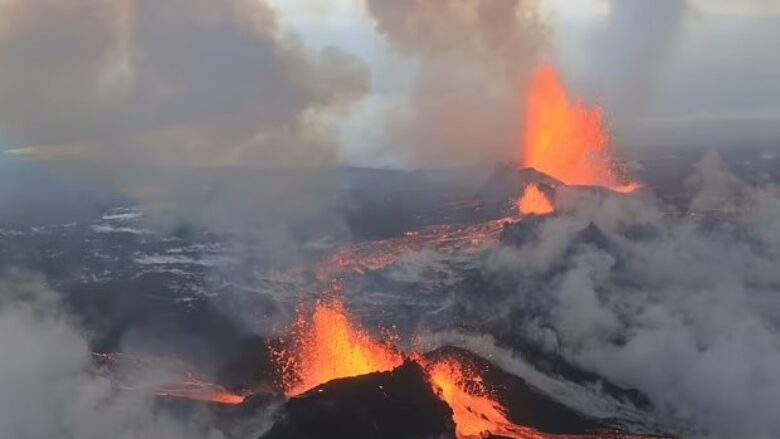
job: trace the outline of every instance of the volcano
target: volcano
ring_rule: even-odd
[[[505,200],[518,197],[530,185],[535,185],[546,190],[553,190],[565,184],[561,181],[532,167],[523,168],[509,162],[499,162],[494,168],[477,197],[482,199],[507,201]]]
[[[416,362],[408,361],[392,371],[371,374],[353,378],[339,379],[314,388],[303,394],[288,401],[280,414],[280,419],[263,438],[268,439],[362,439],[366,438],[391,439],[408,439],[438,437],[453,437],[455,429],[450,408],[434,394],[427,382],[423,368]]]
[[[320,437],[360,438],[369,437],[400,437],[404,438],[453,437],[460,439],[498,437],[537,439],[559,437],[631,437],[629,433],[616,430],[608,422],[595,419],[570,408],[531,386],[522,379],[508,374],[484,359],[466,350],[450,347],[423,354],[412,352],[403,353],[394,343],[397,339],[386,332],[381,340],[352,316],[343,302],[341,284],[334,281],[312,310],[300,306],[289,335],[270,347],[282,390],[289,398],[267,437],[298,439]],[[586,231],[583,236],[587,240],[594,232]]]
[[[391,371],[335,380],[316,387],[287,401],[277,414],[275,424],[261,439],[358,439],[371,438],[404,439],[494,437],[539,439],[568,438],[617,439],[663,437],[636,435],[620,431],[606,423],[590,418],[559,403],[535,389],[522,379],[507,373],[479,356],[462,349],[446,346],[417,359],[408,359],[400,366]],[[506,416],[512,419],[510,424],[500,426],[492,433],[485,432],[473,435],[462,434],[453,420],[459,410],[465,410],[475,417],[490,422],[490,415],[479,405],[451,408],[429,384],[430,375],[423,363],[451,360],[479,369],[485,382],[498,389],[496,396],[508,408]]]

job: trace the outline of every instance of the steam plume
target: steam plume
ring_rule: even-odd
[[[517,125],[524,87],[545,40],[544,28],[537,16],[534,1],[520,0],[490,0],[475,2],[449,0],[433,3],[420,0],[393,1],[389,0],[368,0],[369,10],[376,20],[377,28],[398,52],[415,60],[416,68],[408,113],[391,115],[388,128],[391,144],[407,162],[438,165],[491,162],[499,158],[509,158],[519,135]]]
[[[210,427],[205,417],[198,421],[180,420],[158,411],[149,395],[116,392],[110,380],[93,369],[87,341],[72,319],[64,313],[55,293],[47,288],[43,279],[33,274],[17,272],[4,272],[0,285],[0,348],[4,353],[0,359],[0,436],[11,439],[61,437],[96,439],[110,436],[120,438],[154,437],[164,439],[220,439],[225,437],[221,432]]]
[[[690,8],[685,0],[659,0],[655,1],[629,0],[616,0],[611,2],[611,10],[606,22],[594,37],[594,55],[593,75],[598,75],[598,88],[602,88],[615,117],[636,116],[646,111],[652,103],[650,99],[659,76],[682,30],[685,18]]]
[[[0,122],[14,152],[44,159],[56,159],[67,166],[114,183],[138,197],[154,202],[191,202],[190,210],[203,209],[202,199],[228,201],[246,184],[223,180],[194,181],[181,178],[182,171],[207,168],[309,168],[337,163],[338,146],[324,124],[325,115],[341,111],[367,90],[369,79],[365,68],[354,58],[333,48],[310,54],[294,36],[280,32],[274,12],[259,0],[176,0],[161,2],[146,0],[11,0],[0,4],[0,62],[5,66],[0,73]],[[277,184],[254,184],[253,204],[273,205],[268,201],[277,198],[308,200],[309,184],[291,179]],[[220,192],[203,194],[202,187],[220,185]],[[313,187],[324,187],[320,178]],[[274,191],[284,187],[282,196]]]
[[[726,170],[715,154],[708,154],[697,168],[689,186],[694,191],[691,206],[721,219],[702,222],[669,218],[651,197],[603,197],[581,193],[562,193],[556,201],[561,214],[544,222],[530,240],[517,249],[505,248],[495,250],[486,264],[486,275],[500,284],[511,280],[514,292],[499,288],[504,299],[462,298],[474,309],[480,309],[480,318],[490,320],[516,336],[520,334],[547,350],[554,352],[623,386],[637,388],[650,396],[664,419],[681,419],[694,430],[684,435],[723,438],[747,437],[770,438],[780,434],[780,426],[772,408],[780,404],[780,381],[774,372],[780,365],[778,344],[780,312],[774,291],[780,280],[776,271],[778,230],[768,218],[777,216],[780,202],[772,188],[750,188]]]

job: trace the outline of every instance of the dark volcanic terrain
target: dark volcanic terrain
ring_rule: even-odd
[[[230,424],[269,410],[274,422],[264,438],[403,438],[452,437],[454,431],[450,411],[426,384],[423,372],[413,361],[394,371],[329,383],[274,408],[282,401],[266,347],[268,339],[287,324],[299,301],[314,297],[322,290],[322,264],[330,264],[328,275],[339,274],[348,308],[368,328],[393,328],[407,345],[418,343],[413,337],[421,333],[432,357],[455,353],[478,365],[515,423],[552,435],[595,434],[622,430],[640,434],[675,432],[675,421],[661,422],[649,397],[641,391],[618,384],[558,353],[527,328],[528,321],[543,328],[558,316],[545,314],[548,299],[533,293],[555,283],[581,262],[584,248],[615,258],[613,284],[630,288],[641,276],[633,262],[635,247],[660,240],[661,231],[640,219],[619,224],[617,234],[594,223],[576,224],[554,263],[535,271],[497,274],[483,268],[496,255],[483,252],[486,245],[525,252],[557,215],[528,217],[517,223],[499,221],[515,214],[513,201],[530,182],[552,196],[562,183],[535,171],[500,165],[491,170],[399,171],[343,168],[339,206],[340,226],[320,234],[292,233],[303,253],[278,258],[277,244],[237,233],[215,233],[202,225],[183,221],[160,223],[153,215],[122,195],[59,183],[62,178],[27,163],[13,172],[27,173],[31,184],[43,181],[50,190],[41,188],[24,199],[6,184],[0,191],[0,197],[19,207],[0,216],[0,269],[27,269],[42,273],[89,334],[92,350],[103,352],[122,351],[137,355],[175,358],[234,393],[250,395],[243,407],[214,407],[217,417]],[[691,201],[684,188],[699,156],[685,150],[642,160],[637,172],[646,192],[656,195],[670,218],[685,216]],[[724,158],[742,180],[754,185],[780,181],[776,155],[756,151]],[[699,227],[729,239],[750,241],[750,232],[729,224],[729,212],[709,211]],[[342,253],[365,265],[347,265],[327,257],[358,244],[360,251]],[[387,260],[373,258],[401,245],[410,246]],[[163,401],[185,416],[192,410],[162,397]],[[462,239],[478,225],[480,242]],[[579,188],[597,198],[614,196],[595,189]],[[58,209],[57,199],[79,209]],[[511,319],[490,319],[484,316],[511,316]]]

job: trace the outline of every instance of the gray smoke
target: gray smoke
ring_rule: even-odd
[[[0,3],[0,95],[0,126],[11,150],[18,154],[51,161],[79,175],[111,183],[147,204],[211,226],[249,229],[264,221],[267,211],[302,216],[312,209],[323,210],[331,199],[320,194],[337,183],[330,169],[338,163],[338,146],[326,119],[343,111],[369,88],[367,69],[354,57],[332,48],[310,53],[294,35],[280,31],[274,11],[258,0],[176,0],[161,2],[146,0],[11,0]],[[242,209],[229,217],[214,215],[215,210]],[[296,171],[271,173],[270,168]]]
[[[414,61],[415,72],[408,105],[389,115],[386,124],[391,146],[406,164],[443,166],[494,162],[498,159],[516,158],[518,146],[518,130],[526,84],[540,52],[546,44],[546,32],[537,15],[535,2],[523,0],[488,0],[476,2],[453,0],[431,2],[416,0],[368,0],[368,9],[376,21],[377,29],[398,53]]]
[[[117,392],[110,380],[91,365],[91,356],[86,338],[78,326],[63,310],[56,293],[48,289],[41,277],[33,274],[13,271],[4,273],[0,281],[0,349],[4,353],[0,358],[0,436],[10,439],[61,438],[96,439],[108,437],[129,438],[147,437],[165,439],[193,438],[202,439],[221,439],[225,435],[208,425],[208,416],[184,421],[159,411],[150,395],[131,392]],[[155,370],[146,370],[147,378],[153,379]]]
[[[614,102],[616,113],[620,114],[620,110],[633,109],[645,107],[660,72],[680,35],[686,14],[689,10],[686,0],[616,0],[611,3],[611,11],[606,23],[596,36],[594,40],[596,67],[602,74],[601,81],[609,85],[609,94]]]
[[[663,79],[673,59],[676,48],[680,46],[687,18],[692,15],[688,0],[614,0],[609,2],[609,13],[601,24],[578,41],[571,41],[567,44],[576,47],[576,64],[572,68],[579,73],[577,79],[583,89],[607,111],[610,128],[617,142],[636,142],[637,130],[643,129],[643,118],[652,112],[656,103],[655,96],[664,88]],[[564,39],[569,29],[559,29]]]
[[[687,187],[694,189],[691,216],[669,215],[651,195],[624,197],[577,191],[558,195],[559,215],[543,222],[533,236],[518,248],[503,247],[492,252],[484,268],[485,277],[506,283],[510,279],[517,289],[506,293],[503,300],[483,311],[483,317],[581,366],[626,387],[637,388],[650,397],[662,418],[681,420],[692,428],[685,437],[742,438],[772,438],[780,435],[776,408],[780,402],[780,379],[776,372],[780,366],[780,311],[778,259],[780,236],[776,218],[780,211],[780,198],[775,188],[755,188],[744,185],[724,167],[715,153],[706,155]]]

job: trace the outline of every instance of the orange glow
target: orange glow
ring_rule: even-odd
[[[402,364],[403,358],[391,345],[382,343],[374,339],[362,328],[351,321],[342,301],[336,297],[325,301],[318,301],[313,314],[309,316],[300,311],[293,328],[291,348],[273,353],[282,376],[282,384],[287,395],[291,396],[299,394],[319,385],[335,379],[363,375],[375,372],[389,371]]]
[[[587,107],[580,99],[570,100],[559,73],[553,65],[542,63],[537,69],[529,94],[527,102],[524,144],[522,150],[521,163],[526,167],[530,167],[549,175],[569,185],[578,185],[601,186],[620,192],[627,193],[637,189],[637,184],[621,184],[612,155],[609,134],[604,126],[602,111],[597,107]]]
[[[161,396],[185,399],[229,405],[236,405],[241,404],[245,401],[246,397],[228,392],[223,387],[216,385],[195,380],[193,380],[174,386],[162,386],[154,388],[152,392],[154,395]]]
[[[405,255],[429,248],[445,251],[461,250],[466,251],[478,249],[480,246],[498,243],[501,232],[506,224],[515,220],[514,218],[502,218],[483,223],[468,225],[453,225],[445,224],[429,226],[420,230],[408,232],[401,236],[375,241],[368,241],[345,246],[337,250],[331,257],[320,263],[316,270],[317,279],[324,280],[346,274],[360,274],[385,268],[395,263]]]
[[[450,406],[453,411],[453,418],[456,425],[456,432],[458,439],[481,438],[489,434],[518,439],[544,439],[546,436],[532,429],[516,425],[507,419],[506,411],[494,397],[480,375],[471,367],[454,357],[447,358],[424,364],[432,386],[441,399]]]
[[[310,319],[300,312],[293,328],[293,346],[288,350],[273,352],[287,395],[294,396],[335,379],[358,376],[376,372],[391,371],[402,364],[404,358],[393,346],[379,342],[352,321],[343,304],[334,294],[337,290],[337,284],[328,302],[319,301]],[[515,424],[510,421],[505,410],[477,370],[454,355],[434,360],[429,360],[416,353],[410,357],[425,369],[433,391],[452,409],[457,439],[482,439],[490,435],[516,439],[605,439],[648,438],[607,431],[592,435],[562,435],[544,434],[535,429]]]
[[[454,355],[450,355],[439,359],[430,361],[418,356],[414,357],[427,371],[429,380],[436,394],[452,409],[457,439],[483,439],[489,436],[496,436],[515,439],[651,439],[650,436],[624,434],[620,432],[606,430],[589,434],[547,434],[532,428],[516,424],[508,419],[507,411],[476,369]],[[660,439],[660,435],[652,438]]]
[[[140,391],[159,396],[230,405],[237,405],[245,402],[246,396],[230,392],[223,386],[205,381],[189,370],[185,364],[172,360],[117,353],[93,353],[93,357],[99,362],[115,370],[112,376],[115,384],[118,388],[130,391]],[[133,371],[140,371],[145,369],[154,370],[161,374],[169,375],[167,382],[149,382],[143,379],[143,376],[134,378]]]
[[[554,212],[554,207],[546,195],[535,185],[532,184],[525,189],[523,196],[517,201],[517,206],[520,213],[527,215],[542,215]]]

